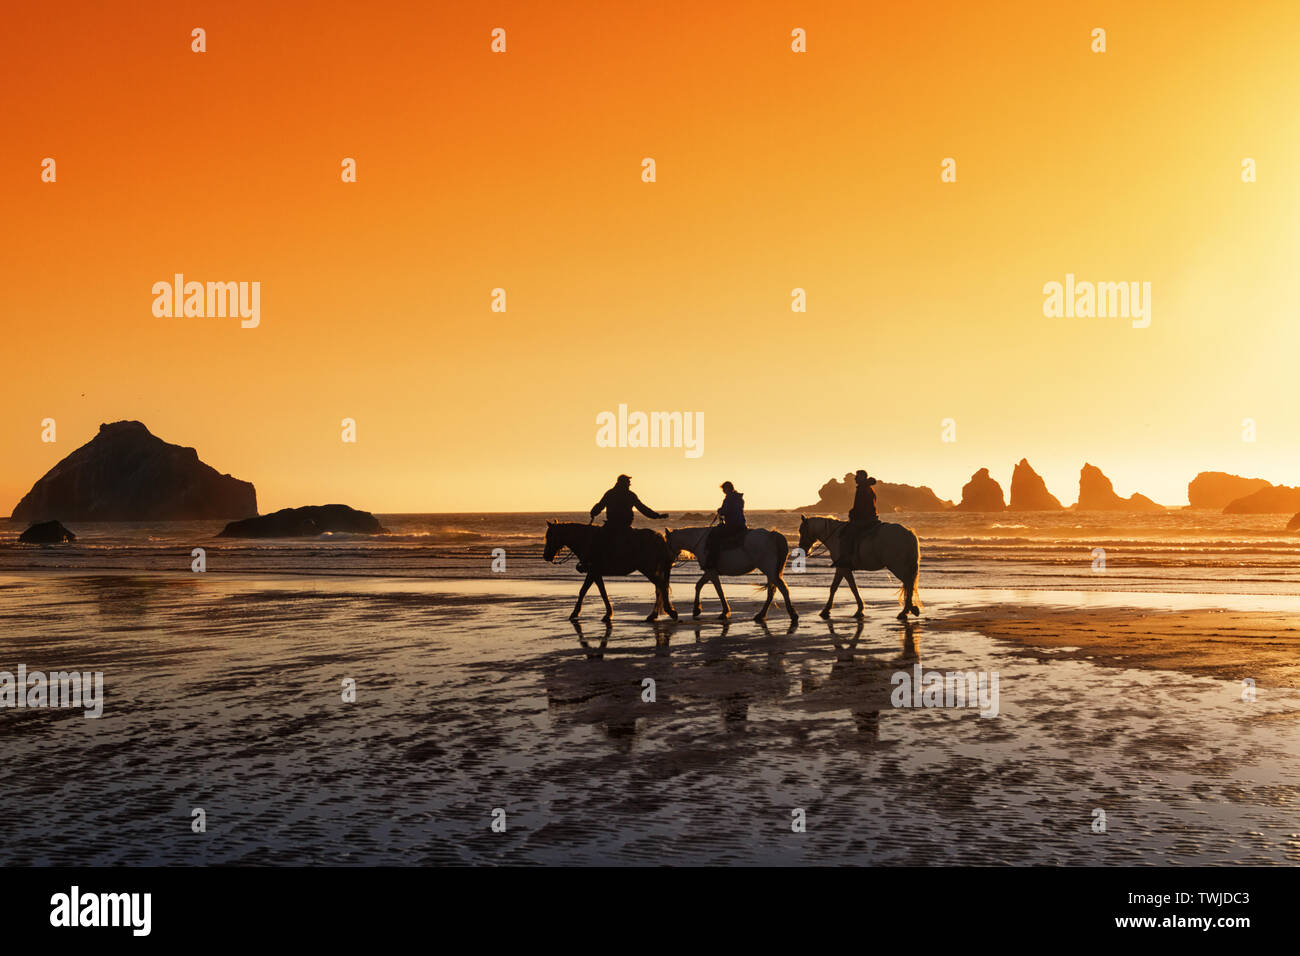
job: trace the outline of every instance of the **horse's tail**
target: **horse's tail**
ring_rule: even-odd
[[[919,596],[919,575],[920,553],[919,542],[914,533],[910,532],[915,550],[909,567],[905,569],[902,579],[904,583],[898,590],[898,598],[903,615],[909,612],[915,615],[919,615],[922,602]],[[911,605],[907,604],[907,593],[910,589],[912,599]]]
[[[776,531],[772,531],[774,542],[779,546],[781,557],[780,562],[777,568],[777,578],[783,578],[785,569],[788,562],[790,551],[788,541],[782,533]]]

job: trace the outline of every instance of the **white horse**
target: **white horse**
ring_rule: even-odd
[[[864,606],[853,575],[853,570],[878,570],[886,568],[903,583],[899,595],[902,610],[896,617],[904,622],[909,614],[920,615],[919,599],[917,595],[920,555],[918,539],[911,530],[899,524],[883,523],[874,531],[860,536],[846,567],[842,566],[844,537],[848,522],[826,517],[801,517],[799,545],[806,555],[813,543],[819,541],[827,547],[836,570],[827,602],[819,616],[829,618],[835,594],[841,580],[846,579],[857,603],[856,618],[864,617]]]
[[[710,528],[700,527],[667,531],[667,542],[670,562],[675,560],[683,550],[694,554],[703,573],[696,583],[693,616],[698,617],[701,612],[700,594],[706,580],[713,583],[722,606],[721,618],[729,618],[731,611],[720,582],[720,574],[735,575],[746,574],[757,569],[766,576],[766,601],[753,620],[763,622],[774,599],[774,590],[780,589],[791,622],[799,618],[792,606],[789,591],[783,579],[783,573],[789,554],[788,542],[780,532],[763,529],[749,529],[739,545],[724,548],[718,556],[717,569],[706,569],[703,563],[706,539]]]

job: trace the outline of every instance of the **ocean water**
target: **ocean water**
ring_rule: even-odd
[[[1182,510],[1158,514],[1092,513],[1012,514],[914,513],[888,516],[917,532],[922,548],[921,586],[946,588],[1042,588],[1256,594],[1300,594],[1300,535],[1286,532],[1283,515],[1228,516],[1213,512]],[[428,577],[434,579],[493,578],[492,550],[506,550],[506,574],[513,579],[577,577],[567,551],[559,563],[547,564],[541,556],[547,518],[587,521],[586,513],[447,513],[379,515],[392,534],[381,536],[339,534],[303,539],[233,540],[216,537],[225,522],[73,523],[74,545],[24,546],[15,541],[23,526],[13,521],[0,528],[0,570],[190,571],[192,549],[205,549],[208,572],[248,572],[317,575]],[[778,529],[797,547],[799,514],[756,510],[750,514],[750,525]],[[829,563],[822,549],[809,558],[804,572],[787,571],[791,582],[822,585],[829,580]],[[654,528],[708,524],[676,513],[670,522],[636,522]],[[675,572],[674,581],[695,580],[689,559]],[[883,586],[893,580],[879,571],[862,582]],[[1104,568],[1099,564],[1097,548],[1104,552]]]

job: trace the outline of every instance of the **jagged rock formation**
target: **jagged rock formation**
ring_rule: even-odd
[[[996,480],[992,479],[988,468],[982,468],[971,476],[971,480],[962,487],[962,495],[960,503],[956,506],[957,510],[979,512],[1000,512],[1007,509],[1002,488]]]
[[[76,536],[56,520],[51,520],[34,524],[25,530],[18,538],[18,542],[37,544],[71,542],[76,540]]]
[[[1293,513],[1300,509],[1300,488],[1278,485],[1267,487],[1231,502],[1223,510],[1223,514],[1258,514]]]
[[[877,509],[882,514],[898,511],[919,512],[932,512],[949,510],[954,507],[953,502],[941,499],[927,486],[914,486],[877,481],[874,486],[877,496]],[[852,505],[856,489],[853,473],[849,473],[841,480],[832,479],[820,488],[818,502],[794,510],[808,512],[847,514]]]
[[[1099,468],[1086,463],[1080,471],[1079,497],[1076,507],[1078,511],[1131,511],[1154,512],[1165,511],[1163,507],[1144,495],[1136,494],[1124,499],[1114,492],[1112,483]]]
[[[384,534],[389,533],[371,513],[357,510],[341,504],[322,505],[283,509],[267,515],[257,516],[231,522],[220,532],[219,537],[261,538],[310,536],[330,532],[339,532],[361,534]]]
[[[1017,511],[1055,511],[1064,510],[1059,500],[1049,493],[1044,482],[1023,457],[1013,471],[1009,506],[1008,510]]]
[[[1188,497],[1190,508],[1204,508],[1223,509],[1231,502],[1270,487],[1271,483],[1263,479],[1247,478],[1221,472],[1200,472],[1188,485]]]
[[[1291,531],[1300,530],[1300,512],[1298,512],[1289,520],[1286,530]]]
[[[97,435],[58,463],[37,482],[12,511],[14,520],[43,521],[56,517],[74,521],[136,521],[226,519],[256,514],[256,493],[252,484],[220,473],[198,459],[196,449],[170,444],[155,436],[138,420],[102,424]]]

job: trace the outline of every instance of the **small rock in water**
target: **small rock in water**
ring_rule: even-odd
[[[70,542],[76,540],[76,536],[55,519],[30,525],[19,537],[19,542],[37,544]]]

